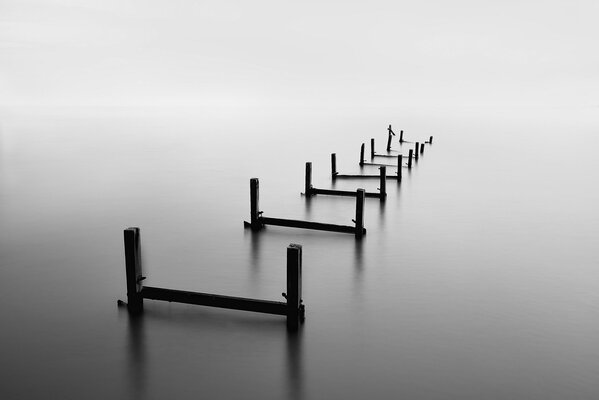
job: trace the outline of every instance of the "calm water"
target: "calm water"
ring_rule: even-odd
[[[599,211],[598,109],[263,110],[35,109],[0,109],[0,353],[1,399],[212,398],[310,399],[337,398],[476,399],[596,399],[599,395]],[[242,220],[249,218],[249,177],[261,178],[261,208],[266,215],[347,224],[354,218],[354,199],[319,196],[308,202],[302,197],[304,162],[313,161],[315,187],[330,188],[329,155],[336,151],[340,173],[358,173],[358,146],[374,136],[382,153],[389,122],[410,141],[435,136],[434,142],[399,186],[388,180],[388,201],[367,200],[365,214],[366,238],[359,243],[350,235],[272,227],[256,235],[244,230]],[[307,310],[306,322],[298,336],[288,336],[283,317],[147,301],[145,316],[136,323],[115,302],[126,297],[122,230],[130,225],[141,227],[145,275],[149,285],[277,300],[285,289],[285,248],[290,242],[304,245],[304,300]],[[378,181],[337,181],[335,188],[376,190]]]

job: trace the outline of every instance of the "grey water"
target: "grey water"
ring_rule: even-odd
[[[596,399],[599,395],[599,211],[598,108],[505,108],[287,109],[51,108],[5,107],[0,112],[0,399],[60,398],[71,399],[258,398],[262,399],[381,398],[432,399]],[[260,178],[260,207],[266,215],[351,225],[356,200],[326,196],[302,197],[304,163],[312,161],[315,187],[376,191],[378,181],[330,180],[330,154],[336,152],[339,173],[377,173],[376,167],[358,167],[359,145],[376,138],[377,152],[385,153],[386,129],[389,123],[409,141],[435,139],[399,185],[389,180],[387,202],[367,198],[365,213],[366,238],[358,242],[352,235],[272,227],[256,234],[242,228],[249,216],[249,178]],[[285,288],[285,247],[290,243],[303,244],[303,295],[307,321],[296,336],[288,333],[280,316],[147,301],[142,319],[132,320],[116,300],[126,298],[122,230],[130,226],[140,226],[146,283],[153,286],[282,301]],[[406,154],[412,143],[392,146]]]

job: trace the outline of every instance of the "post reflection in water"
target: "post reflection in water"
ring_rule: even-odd
[[[262,235],[258,232],[254,232],[249,229],[244,229],[244,236],[250,238],[250,254],[252,262],[251,263],[254,269],[257,269],[258,267],[261,255],[261,246],[260,248],[261,240]]]
[[[289,399],[299,400],[304,399],[303,380],[302,348],[303,332],[301,325],[299,330],[294,332],[290,331],[287,331],[286,345],[287,346],[286,359],[288,384],[286,385],[288,392],[287,394]]]
[[[255,356],[252,349],[245,346],[246,340],[239,341],[239,334],[249,339],[261,337],[275,356],[281,348],[273,344],[278,342],[284,346],[282,353],[284,357],[280,381],[273,386],[283,391],[287,398],[300,400],[304,398],[304,372],[302,358],[302,343],[303,327],[294,332],[286,329],[284,320],[267,320],[260,318],[251,318],[257,314],[251,313],[246,316],[237,316],[223,311],[223,313],[177,311],[163,309],[145,310],[143,315],[131,316],[124,306],[119,313],[127,317],[127,360],[125,369],[128,383],[127,398],[138,399],[159,398],[162,390],[171,390],[169,386],[188,381],[189,377],[180,371],[198,371],[198,367],[202,368],[212,364],[212,370],[201,369],[203,374],[195,378],[199,385],[195,389],[199,395],[208,393],[216,388],[223,391],[221,398],[236,397],[245,392],[243,388],[232,386],[221,387],[217,381],[223,378],[242,379],[251,373],[246,363],[230,364],[226,361],[214,363],[221,350],[212,347],[212,339],[215,334],[234,348],[241,352]],[[166,369],[169,373],[164,374],[164,368],[158,376],[154,370],[151,377],[147,367],[149,351],[147,337],[149,326],[154,330],[160,326],[167,326],[166,332],[177,335],[180,340],[188,335],[178,336],[182,332],[206,332],[209,336],[193,335],[191,342],[195,347],[186,351],[175,350],[172,354]],[[194,355],[187,357],[188,351],[193,351]],[[272,377],[276,379],[277,373],[272,371]],[[235,332],[231,337],[232,327]]]
[[[310,217],[311,216],[312,208],[312,196],[304,196],[305,209],[305,213],[306,217]]]
[[[130,398],[137,399],[142,399],[146,398],[145,394],[146,380],[146,342],[144,327],[144,316],[140,315],[131,315],[127,310],[126,306],[120,308],[120,313],[127,315],[128,346],[129,394]]]

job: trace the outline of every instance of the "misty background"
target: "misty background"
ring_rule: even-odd
[[[358,107],[452,105],[596,105],[599,88],[599,52],[595,51],[599,30],[599,3],[593,0],[557,1],[320,1],[316,2],[256,1],[168,1],[0,0],[0,104],[7,106],[31,105],[268,107],[291,106],[353,106]]]

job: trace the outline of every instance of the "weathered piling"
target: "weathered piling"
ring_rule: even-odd
[[[374,158],[375,154],[375,139],[373,138],[371,138],[371,159]]]
[[[402,130],[400,130],[400,135],[399,142],[402,143],[404,142],[403,137],[403,135],[404,131]]]
[[[420,154],[423,154],[424,152],[424,143],[421,143],[420,146]]]
[[[364,233],[365,233],[365,229],[363,228],[364,224],[364,217],[363,215],[364,211],[365,193],[364,189],[358,189],[356,199],[356,219],[355,217],[356,232],[355,234],[356,238],[362,238]]]
[[[415,144],[414,154],[414,158],[416,162],[420,156],[418,156],[420,148],[420,144],[421,143],[417,142]]]
[[[388,128],[388,135],[387,148],[386,146],[387,151],[390,151],[391,149],[392,136],[395,136],[395,134],[392,129],[391,124],[390,124]]]
[[[251,178],[250,181],[250,225],[252,230],[257,231],[263,228],[263,224],[261,221],[261,213],[259,210],[259,183],[258,178]]]
[[[430,136],[429,140],[429,144],[432,144],[433,142],[433,136]]]
[[[293,331],[298,329],[300,324],[304,319],[304,306],[302,302],[302,246],[297,244],[290,244],[287,248],[287,291],[285,295],[287,302],[287,328]]]
[[[359,164],[360,166],[364,165],[364,156],[365,144],[363,143],[361,144],[360,155],[360,159]]]
[[[398,155],[397,172],[397,180],[400,181],[401,181],[402,175],[402,169],[403,167],[402,162],[402,158],[403,158],[401,154]]]
[[[335,178],[335,177],[338,173],[336,167],[336,153],[332,153],[331,156],[331,165],[332,177]]]
[[[310,162],[306,162],[305,167],[305,189],[304,193],[309,196],[311,190],[313,186],[312,183],[312,163]]]
[[[410,169],[412,166],[413,150],[414,149],[410,149],[409,151],[408,160],[408,168]]]
[[[126,273],[127,301],[128,310],[132,313],[140,313],[143,309],[143,298],[141,294],[142,286],[141,281],[144,279],[142,275],[142,268],[140,246],[140,230],[136,227],[132,227],[124,230],[125,263]]]
[[[380,197],[381,201],[384,201],[387,195],[386,190],[386,166],[382,166],[379,168],[380,172],[380,189],[379,187]]]
[[[287,316],[287,327],[292,330],[297,330],[305,315],[305,310],[302,300],[302,245],[290,244],[287,249],[287,292],[283,294],[287,301],[283,302],[262,300],[205,293],[178,290],[146,286],[142,286],[142,268],[140,256],[140,250],[139,227],[124,229],[125,249],[125,262],[126,272],[128,307],[129,313],[138,314],[143,311],[143,299],[157,300],[255,312]]]

